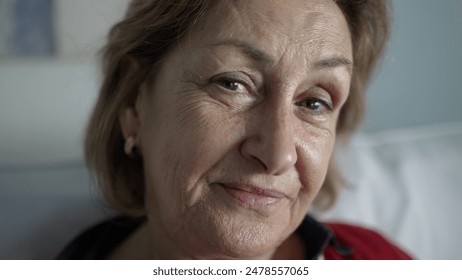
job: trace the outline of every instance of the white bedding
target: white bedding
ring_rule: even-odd
[[[340,199],[334,208],[320,216],[324,219],[343,220],[378,229],[405,248],[416,257],[422,259],[462,259],[462,243],[458,240],[462,233],[462,123],[453,123],[383,132],[373,135],[361,135],[354,137],[351,149],[339,149],[336,153],[344,174],[351,186],[343,188]]]

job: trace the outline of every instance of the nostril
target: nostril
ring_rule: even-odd
[[[263,172],[274,175],[284,173],[290,168],[294,166],[297,160],[297,156],[295,144],[295,132],[292,120],[293,115],[280,108],[284,104],[274,102],[269,104],[266,111],[260,112],[254,121],[252,126],[253,130],[249,131],[249,135],[243,141],[240,148],[243,157],[254,162],[260,166]]]
[[[265,163],[264,161],[259,158],[255,156],[252,158],[254,158],[256,162],[258,162],[260,166],[264,169],[265,172],[268,172],[269,168],[268,167]]]
[[[284,151],[277,154],[274,154],[271,160],[270,164],[267,164],[268,168],[268,173],[275,175],[280,175],[286,172],[287,171],[296,164],[297,159],[296,152],[294,148],[295,147],[288,145]]]
[[[253,162],[262,172],[273,175],[280,175],[284,173],[296,164],[297,158],[296,150],[293,141],[284,143],[276,143],[273,141],[260,141],[256,138],[249,138],[242,142],[240,149],[241,155],[246,159]]]

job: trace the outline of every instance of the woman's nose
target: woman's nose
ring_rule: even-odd
[[[267,174],[276,175],[281,175],[290,169],[297,161],[297,153],[295,143],[295,134],[292,114],[286,110],[281,109],[277,110],[273,110],[269,109],[258,112],[254,112],[259,116],[248,118],[254,120],[255,123],[251,126],[254,130],[249,132],[249,136],[242,142],[240,149],[241,154],[247,159],[255,161],[260,164]]]

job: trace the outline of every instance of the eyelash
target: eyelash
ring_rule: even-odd
[[[325,107],[328,111],[332,111],[333,110],[332,105],[328,102],[324,100],[317,98],[313,97],[311,97],[297,103],[297,105],[302,106],[312,111],[321,113],[319,106],[321,106]],[[318,108],[310,109],[309,106],[311,106],[317,103],[319,104],[315,106],[319,107]],[[311,102],[310,103],[312,104],[305,104],[307,103]]]
[[[216,84],[228,91],[242,93],[239,89],[239,85],[242,86],[243,91],[252,93],[256,91],[249,82],[242,78],[236,75],[223,75],[221,74],[211,78],[211,81]],[[332,103],[321,98],[315,97],[310,97],[296,103],[296,105],[303,107],[318,115],[321,115],[327,112],[331,112],[333,109]],[[310,106],[316,106],[316,108],[310,108]],[[324,110],[319,107],[324,107]]]
[[[240,85],[245,88],[247,88],[247,87],[244,83],[231,79],[223,78],[216,81],[219,85],[228,90],[232,91],[236,91],[240,88],[237,87]],[[238,84],[236,88],[232,88],[234,85],[235,87],[237,83]]]
[[[235,92],[239,91],[238,85],[241,85],[243,90],[250,93],[254,93],[255,91],[254,86],[253,88],[252,82],[249,77],[250,81],[237,75],[230,74],[228,75],[220,75],[213,77],[212,76],[211,82],[217,84],[226,90]],[[232,88],[234,84],[238,86],[236,88]]]

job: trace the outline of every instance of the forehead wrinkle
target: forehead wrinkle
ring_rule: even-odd
[[[265,46],[270,51],[277,53],[278,45],[281,45],[283,41],[286,41],[290,35],[281,23],[287,22],[287,17],[282,20],[278,18],[278,14],[274,14],[272,10],[268,11],[264,9],[258,9],[251,6],[254,2],[246,0],[245,1],[235,0],[226,3],[225,5],[221,5],[222,9],[226,7],[231,7],[227,18],[228,22],[234,24],[239,23],[239,25],[244,30],[236,30],[230,34],[237,38],[241,37],[242,31],[245,30],[247,34],[252,34],[252,38],[277,38],[278,44],[269,44]],[[271,34],[271,36],[267,35]]]
[[[221,46],[229,46],[234,47],[247,57],[256,62],[262,63],[270,69],[274,69],[287,63],[302,63],[306,69],[318,70],[324,68],[334,68],[341,60],[332,58],[339,56],[350,57],[350,51],[337,43],[339,38],[345,36],[343,29],[338,30],[339,15],[343,15],[340,9],[333,3],[338,9],[339,14],[328,12],[328,4],[317,0],[318,5],[309,5],[301,7],[302,11],[287,21],[290,25],[280,26],[276,29],[272,28],[277,23],[268,18],[271,14],[266,13],[264,8],[260,11],[247,6],[253,2],[235,1],[230,1],[214,6],[215,11],[209,23],[213,25],[213,20],[221,21],[219,31],[221,40],[202,45],[213,52],[213,48]],[[260,37],[266,38],[263,44],[253,39]],[[353,66],[348,63],[343,63],[349,71]],[[287,33],[280,35],[288,27]],[[211,35],[217,31],[214,27]]]
[[[274,58],[270,55],[264,51],[259,49],[251,44],[243,40],[235,39],[228,39],[217,43],[206,45],[207,48],[212,48],[222,46],[229,46],[234,47],[238,49],[247,56],[254,60],[258,62],[262,62],[266,64],[274,64],[275,62]]]
[[[337,45],[338,38],[344,36],[343,31],[336,29],[337,25],[331,21],[333,20],[338,23],[340,20],[339,16],[343,17],[343,13],[334,1],[330,0],[331,4],[320,0],[315,5],[301,2],[305,4],[289,18],[285,17],[281,19],[278,13],[275,14],[271,11],[253,9],[247,5],[252,5],[252,2],[244,1],[232,1],[224,5],[220,5],[223,10],[228,12],[226,18],[230,22],[238,23],[249,34],[253,34],[256,38],[260,35],[277,41],[277,44],[268,44],[264,47],[273,54],[282,53],[286,52],[288,44],[293,46],[298,45],[313,54],[323,49],[324,45]],[[238,39],[243,31],[235,30],[229,35],[236,35]],[[337,10],[338,14],[332,14],[332,4]],[[331,34],[325,30],[328,29],[336,35]],[[255,24],[256,21],[261,21],[260,24]],[[245,16],[250,12],[251,16]],[[305,30],[308,26],[310,30]],[[272,35],[267,32],[271,31]],[[229,8],[227,11],[225,7]]]
[[[241,1],[226,1],[224,5],[220,5],[220,15],[226,15],[225,19],[226,21],[225,26],[230,25],[234,25],[238,23],[240,27],[250,34],[255,34],[257,37],[263,33],[258,29],[259,25],[255,26],[255,20],[260,20],[262,19],[261,15],[264,14],[259,10],[251,10],[247,8],[242,8],[237,2]],[[242,33],[242,30],[233,30],[229,27],[230,35],[238,36]],[[250,17],[246,16],[249,11],[254,12],[252,13],[258,13],[258,16],[255,14]]]

